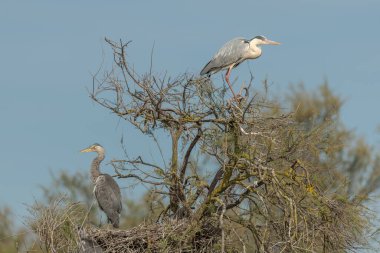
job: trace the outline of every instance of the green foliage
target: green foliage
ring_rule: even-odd
[[[44,252],[76,252],[78,249],[79,241],[78,230],[85,222],[87,218],[87,207],[77,203],[73,203],[64,196],[53,201],[46,205],[45,204],[37,203],[29,208],[29,212],[31,216],[28,220],[28,226],[35,232],[39,239],[38,246]]]
[[[89,173],[86,171],[80,171],[70,174],[66,170],[61,170],[55,174],[51,171],[51,184],[47,186],[41,186],[43,193],[43,198],[40,204],[47,203],[45,204],[50,204],[54,202],[63,197],[69,200],[73,203],[78,202],[82,202],[89,209],[85,212],[88,213],[86,218],[87,222],[94,224],[98,224],[100,212],[93,194],[93,186],[89,178]]]
[[[318,138],[323,138],[324,142],[317,145],[317,151],[319,155],[319,163],[329,173],[334,173],[334,176],[339,177],[342,180],[333,180],[324,179],[322,183],[331,185],[340,190],[348,192],[349,195],[357,200],[365,200],[380,187],[380,171],[379,154],[369,146],[363,138],[359,138],[355,136],[354,132],[347,129],[340,120],[340,112],[343,102],[340,97],[333,94],[327,83],[323,83],[319,88],[319,92],[308,91],[301,85],[293,87],[287,98],[287,103],[291,105],[291,109],[294,113],[295,119],[307,129],[325,129],[323,133],[318,134]],[[343,177],[347,177],[346,184],[342,183]]]
[[[14,217],[10,208],[4,206],[0,211],[0,253],[14,253],[19,252],[22,250],[26,250],[28,246],[27,242],[28,236],[26,229],[16,229],[13,220]]]
[[[65,170],[61,170],[56,173],[50,172],[51,178],[51,184],[48,186],[40,186],[43,192],[44,197],[43,198],[46,202],[50,202],[57,199],[60,196],[65,195],[73,201],[81,201],[85,203],[90,206],[93,200],[93,189],[91,186],[91,182],[89,178],[89,171],[78,171],[71,175]]]
[[[122,216],[121,223],[121,227],[128,228],[134,227],[140,224],[145,223],[153,223],[157,221],[160,215],[164,210],[165,206],[161,199],[159,195],[151,191],[147,191],[139,200],[132,200],[125,197],[123,203],[125,210]]]

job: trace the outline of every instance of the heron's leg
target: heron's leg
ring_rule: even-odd
[[[230,90],[231,90],[233,95],[235,99],[237,98],[234,92],[230,83],[229,78],[231,70],[233,67],[233,65],[229,67],[226,73],[225,78],[226,81],[229,86]]]

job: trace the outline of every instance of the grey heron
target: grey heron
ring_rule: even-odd
[[[99,168],[101,163],[104,159],[105,155],[105,151],[103,147],[99,144],[95,143],[89,147],[80,151],[81,152],[96,152],[97,156],[92,162],[90,172],[92,181],[94,185],[94,193],[99,206],[101,209],[107,216],[108,221],[116,228],[120,227],[119,226],[119,217],[122,209],[121,194],[119,186],[116,182],[110,175],[101,173]]]
[[[279,42],[272,41],[261,35],[253,38],[249,40],[242,38],[236,38],[229,41],[221,47],[209,62],[205,66],[200,73],[200,75],[213,74],[220,71],[220,70],[227,69],[225,76],[225,79],[235,98],[236,97],[229,80],[231,70],[247,59],[255,59],[261,56],[262,52],[261,45],[279,45]]]

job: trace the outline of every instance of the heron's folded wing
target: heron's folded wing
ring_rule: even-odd
[[[102,210],[109,216],[115,212],[120,213],[122,209],[121,196],[120,189],[116,182],[110,175],[106,174],[101,174],[97,180],[97,183],[95,189],[95,195],[97,199],[99,205]]]
[[[237,65],[243,61],[246,50],[249,48],[249,43],[245,39],[241,38],[236,38],[223,45],[213,57],[206,65],[202,70],[200,74],[202,75],[210,73],[214,73],[219,71],[232,65]]]

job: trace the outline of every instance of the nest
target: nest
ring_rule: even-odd
[[[84,240],[89,245],[99,250],[95,252],[137,253],[144,252],[213,252],[220,238],[220,229],[212,222],[208,222],[201,225],[194,223],[189,220],[172,220],[164,223],[156,224],[143,224],[128,230],[119,230],[99,228],[91,226],[84,227],[81,236],[82,246]],[[88,252],[84,250],[82,252]]]

